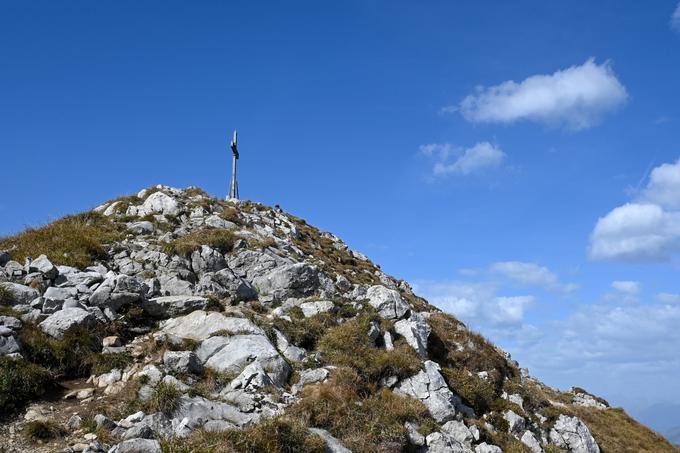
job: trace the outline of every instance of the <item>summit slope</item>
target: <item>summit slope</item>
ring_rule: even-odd
[[[196,188],[181,189],[159,186],[105,203],[90,211],[0,240],[0,451],[175,452],[325,452],[507,452],[552,453],[677,452],[676,448],[605,401],[581,389],[555,390],[532,377],[507,354],[415,294],[406,282],[395,279],[330,233],[322,232],[293,215],[254,202],[218,200]]]

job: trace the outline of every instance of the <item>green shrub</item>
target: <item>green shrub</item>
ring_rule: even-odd
[[[162,382],[157,385],[149,402],[148,403],[148,409],[152,412],[162,412],[167,415],[169,415],[177,409],[179,400],[182,394],[174,385]]]
[[[37,365],[30,363],[23,359],[14,359],[6,357],[0,357],[0,414],[7,414],[22,407],[25,402],[41,395],[54,384],[52,377],[48,371]]]
[[[34,258],[45,253],[53,263],[77,267],[82,269],[93,264],[97,260],[104,260],[108,258],[106,245],[122,237],[119,227],[103,215],[92,212],[88,212],[75,215],[68,216],[40,228],[30,228],[12,237],[0,238],[0,249],[12,249],[12,258],[21,262],[28,257]]]
[[[25,424],[24,431],[27,438],[34,440],[48,440],[63,436],[65,434],[65,430],[58,424],[50,420],[35,420]]]
[[[182,256],[189,256],[193,252],[200,249],[202,245],[206,245],[218,250],[223,253],[227,253],[232,250],[235,239],[234,235],[230,230],[220,229],[204,229],[189,234],[183,237],[174,240],[168,243],[164,244],[164,251],[169,254],[174,254]]]

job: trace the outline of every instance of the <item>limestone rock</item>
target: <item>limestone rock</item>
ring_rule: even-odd
[[[381,285],[376,285],[369,288],[366,293],[366,297],[370,305],[377,309],[381,317],[385,319],[398,319],[404,316],[410,308],[409,304],[403,300],[397,291]]]
[[[428,338],[432,330],[425,317],[418,313],[413,312],[408,319],[404,319],[397,321],[394,325],[395,332],[403,337],[410,346],[413,347],[421,358],[427,358],[427,352]]]
[[[89,312],[80,308],[66,308],[51,315],[39,324],[40,328],[45,332],[55,338],[62,338],[65,333],[70,329],[76,326],[94,327],[97,322],[95,316]]]
[[[440,372],[440,368],[438,364],[429,360],[424,363],[424,370],[415,375],[400,382],[394,391],[417,398],[423,402],[432,416],[437,422],[442,423],[446,422],[455,418],[457,411],[467,414],[472,414],[472,410],[463,404],[459,396],[455,395],[448,387]]]
[[[323,301],[306,302],[299,305],[305,317],[310,317],[314,316],[318,314],[332,311],[335,307],[334,303],[330,301],[322,300]]]
[[[45,278],[52,280],[57,277],[59,273],[57,268],[44,254],[33,260],[29,265],[29,272],[38,272],[42,274]]]
[[[264,276],[258,277],[253,280],[253,286],[260,296],[269,296],[276,300],[283,300],[290,297],[302,297],[311,295],[320,288],[320,274],[319,270],[316,266],[305,263],[296,263],[277,268],[272,272]]]
[[[475,453],[503,453],[502,449],[499,447],[494,445],[490,445],[485,442],[483,442],[475,447]]]
[[[517,435],[524,431],[526,422],[524,418],[520,416],[511,410],[506,410],[503,414],[504,419],[508,422],[508,432]]]
[[[127,215],[135,215],[139,217],[144,217],[153,214],[159,214],[172,217],[177,216],[180,210],[179,206],[176,200],[163,192],[159,191],[149,195],[141,206],[132,206],[128,208]]]
[[[561,414],[557,420],[549,435],[551,441],[561,448],[565,448],[571,453],[600,453],[600,449],[588,428],[578,417],[571,417]]]
[[[35,299],[40,296],[39,292],[35,289],[27,286],[15,283],[9,282],[0,282],[0,287],[2,287],[11,293],[13,297],[16,304],[28,304]]]
[[[328,431],[318,428],[309,428],[310,431],[315,434],[322,438],[326,443],[326,453],[352,453],[351,450],[347,449],[340,441],[331,435]]]
[[[448,434],[440,432],[434,432],[426,437],[426,443],[428,447],[427,453],[471,453],[471,450],[459,442],[452,436]]]
[[[154,439],[141,439],[132,439],[123,441],[112,448],[108,453],[162,453],[160,442]]]
[[[264,331],[248,319],[228,317],[220,313],[197,310],[188,315],[167,320],[161,326],[161,331],[167,334],[174,335],[180,338],[185,338],[200,341],[207,339],[211,335],[219,331],[227,331],[233,333],[244,333],[264,335]]]
[[[200,374],[202,370],[202,365],[195,353],[191,351],[166,351],[163,356],[163,362],[169,370],[178,373],[191,373]]]
[[[145,312],[154,317],[161,318],[175,317],[193,312],[196,310],[203,310],[210,304],[207,298],[199,296],[162,296],[146,300],[142,300],[140,305]]]
[[[288,364],[264,335],[236,335],[228,337],[218,336],[209,338],[203,342],[196,352],[203,365],[220,372],[232,373],[239,372],[246,364],[256,361],[260,363],[274,383],[279,386],[284,384],[291,370]]]
[[[520,441],[531,450],[531,453],[544,453],[544,451],[541,447],[539,442],[535,436],[532,432],[527,430],[521,437]]]

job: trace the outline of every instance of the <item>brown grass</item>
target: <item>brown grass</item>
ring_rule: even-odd
[[[678,453],[680,449],[671,445],[666,439],[636,421],[626,414],[624,410],[620,408],[600,410],[578,406],[570,406],[570,412],[582,419],[586,424],[595,438],[603,453]]]
[[[122,237],[121,228],[102,215],[94,212],[88,212],[65,217],[40,228],[28,228],[23,232],[11,237],[0,238],[0,249],[12,249],[11,254],[13,259],[22,262],[26,257],[35,258],[42,254],[46,254],[53,263],[77,267],[81,269],[91,265],[96,261],[105,261],[108,257],[106,245]]]
[[[218,250],[223,253],[227,253],[232,250],[235,238],[232,232],[228,230],[218,229],[204,229],[189,234],[183,237],[174,240],[164,245],[164,250],[169,254],[174,254],[184,256],[189,256],[193,251],[200,250],[202,245],[206,245]]]
[[[22,359],[17,360],[5,357],[0,357],[0,414],[7,415],[20,408],[28,401],[41,395],[54,384],[51,374],[43,368],[28,362]]]
[[[162,441],[162,448],[164,453],[234,453],[238,452],[257,453],[323,453],[325,449],[325,442],[317,436],[312,434],[306,427],[298,421],[287,417],[283,416],[266,420],[256,425],[240,430],[232,430],[220,433],[210,433],[202,431],[195,432],[186,439],[167,439]]]

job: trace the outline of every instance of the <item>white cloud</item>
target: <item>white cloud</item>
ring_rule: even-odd
[[[497,262],[491,265],[491,271],[502,275],[509,279],[521,284],[526,285],[542,287],[549,290],[553,290],[565,292],[569,292],[578,288],[578,285],[571,283],[568,284],[562,283],[557,275],[546,267],[531,262],[509,261],[504,262]]]
[[[680,4],[679,2],[671,18],[671,26],[674,30],[679,31],[680,31]]]
[[[442,309],[454,315],[474,328],[499,329],[515,328],[521,326],[527,309],[535,302],[535,298],[529,295],[515,296],[497,296],[495,286],[489,283],[445,282],[422,281],[414,285],[417,291],[422,293],[430,302]]]
[[[667,304],[680,304],[680,294],[671,293],[667,293],[663,292],[665,293],[659,293],[656,295],[656,299],[660,302]]]
[[[460,102],[459,109],[464,117],[470,122],[510,123],[520,120],[526,120],[555,125],[561,125],[574,130],[584,129],[596,125],[604,114],[615,109],[624,104],[628,97],[625,87],[620,83],[608,62],[599,65],[591,58],[582,65],[559,70],[552,74],[531,76],[521,82],[507,81],[489,88],[479,87],[476,93],[468,96]]]
[[[640,292],[641,286],[639,282],[635,281],[614,281],[610,284],[612,288],[621,293],[628,295],[635,295]]]
[[[480,172],[487,169],[500,167],[507,155],[497,146],[492,145],[488,142],[480,142],[470,148],[464,149],[460,149],[449,143],[421,145],[420,152],[425,155],[436,159],[433,169],[434,176],[443,176],[452,174],[467,175]]]
[[[589,254],[591,258],[601,260],[640,261],[664,261],[669,259],[680,250],[680,159],[673,164],[664,164],[652,170],[648,184],[634,201],[615,208],[599,220],[591,234]]]

